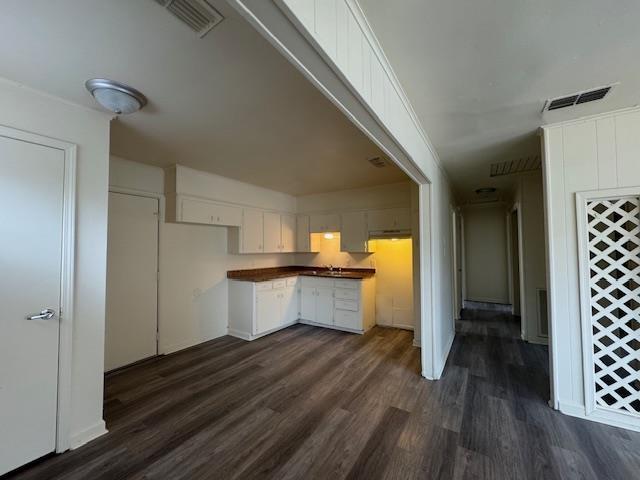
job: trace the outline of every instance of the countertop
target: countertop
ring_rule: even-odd
[[[235,280],[253,282],[260,282],[294,276],[307,276],[331,278],[360,280],[371,277],[375,274],[375,269],[371,268],[342,268],[340,272],[336,268],[332,271],[325,267],[288,266],[284,267],[278,267],[257,269],[237,270],[227,271],[227,278]]]

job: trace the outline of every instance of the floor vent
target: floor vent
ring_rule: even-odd
[[[221,22],[224,18],[218,11],[205,0],[154,0],[158,3],[163,6],[176,17],[188,26],[202,38],[214,27]]]
[[[543,111],[550,111],[565,108],[580,104],[586,103],[603,99],[611,90],[614,85],[608,85],[610,86],[601,87],[587,91],[579,92],[569,95],[547,100],[543,108]]]
[[[491,164],[490,177],[494,177],[528,172],[537,170],[541,168],[541,161],[540,157],[536,155],[537,156],[524,157],[514,160]]]

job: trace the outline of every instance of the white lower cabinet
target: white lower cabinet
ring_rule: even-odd
[[[299,302],[297,283],[297,277],[288,278],[262,282],[253,282],[229,280],[229,334],[247,340],[251,340],[298,322]]]
[[[351,279],[335,279],[323,277],[300,276],[263,282],[254,282],[229,280],[229,334],[247,340],[252,340],[298,322],[361,333],[375,325],[375,280],[371,278],[361,280]]]

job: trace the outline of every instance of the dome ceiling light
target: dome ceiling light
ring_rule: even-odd
[[[146,97],[139,91],[129,86],[112,80],[99,78],[95,78],[87,81],[85,85],[87,89],[98,103],[105,108],[117,114],[129,114],[137,111],[146,105],[147,101]]]

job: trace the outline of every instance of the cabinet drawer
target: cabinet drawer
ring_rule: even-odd
[[[350,289],[340,288],[336,285],[335,294],[335,298],[345,300],[359,300],[359,290],[355,289]]]
[[[289,287],[295,287],[297,284],[297,277],[292,277],[294,278],[290,278],[286,279],[286,286]]]
[[[335,286],[336,288],[347,289],[359,289],[361,284],[359,280],[343,280],[337,279],[339,280],[335,280]]]
[[[257,292],[258,291],[262,291],[271,290],[273,289],[273,282],[269,281],[265,281],[267,282],[258,282],[255,287]]]
[[[286,287],[286,280],[284,279],[280,280],[276,280],[272,282],[274,290],[275,289],[281,289]]]
[[[334,322],[335,326],[345,328],[356,330],[363,330],[360,314],[356,312],[341,310],[336,310],[335,315]]]
[[[357,312],[359,309],[359,303],[358,301],[350,300],[342,300],[336,299],[335,302],[335,308],[341,310],[347,310]]]

